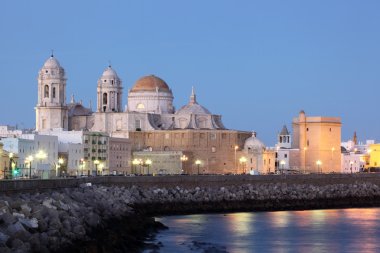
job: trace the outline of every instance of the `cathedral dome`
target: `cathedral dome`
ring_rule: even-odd
[[[52,56],[48,58],[45,63],[44,62],[43,68],[61,68],[61,67],[57,59],[52,55],[50,55]]]
[[[202,106],[198,104],[196,100],[196,96],[194,91],[194,87],[192,87],[192,92],[190,98],[190,100],[188,104],[180,108],[176,113],[176,114],[181,115],[188,115],[192,114],[201,115],[210,115],[211,113],[209,110]]]
[[[177,111],[176,114],[181,115],[187,114],[185,115],[195,114],[199,115],[204,114],[210,115],[211,113],[209,110],[202,106],[196,103],[192,104],[189,104],[184,106]]]
[[[132,92],[149,91],[156,91],[156,89],[157,87],[159,91],[164,91],[172,93],[171,92],[169,86],[167,85],[165,81],[164,81],[160,78],[153,75],[149,75],[151,76],[145,76],[136,81],[136,82],[132,88],[131,90]]]
[[[256,137],[256,132],[253,132],[252,136],[246,140],[244,145],[244,149],[249,150],[255,150],[260,151],[265,149],[265,145]]]
[[[108,66],[104,71],[102,75],[102,78],[118,78],[118,76],[116,72],[115,73],[115,69],[114,71],[111,66]]]

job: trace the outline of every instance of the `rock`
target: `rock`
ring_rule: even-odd
[[[38,228],[38,220],[35,218],[27,219],[29,218],[19,218],[19,221],[27,228]]]
[[[16,234],[21,232],[26,231],[22,224],[18,221],[13,224],[8,225],[7,230],[7,231],[10,236],[14,236]]]
[[[17,218],[11,214],[7,212],[8,213],[5,213],[1,215],[0,216],[0,220],[2,220],[5,224],[6,225],[12,224],[13,223],[17,221]]]
[[[57,207],[53,205],[52,206],[53,200],[54,199],[48,198],[50,199],[45,199],[42,204],[44,206],[48,208],[55,209],[57,209]]]
[[[23,213],[19,213],[13,212],[12,215],[17,218],[25,218],[25,215]]]
[[[0,245],[5,245],[5,244],[8,240],[10,237],[8,235],[1,232],[0,233]],[[1,250],[0,252],[2,252]]]

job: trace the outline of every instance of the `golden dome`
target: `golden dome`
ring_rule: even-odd
[[[156,86],[160,92],[161,91],[171,92],[169,87],[166,83],[165,81],[164,81],[160,78],[153,75],[149,75],[151,76],[145,76],[136,81],[136,82],[131,90],[132,92],[149,91],[156,91]]]

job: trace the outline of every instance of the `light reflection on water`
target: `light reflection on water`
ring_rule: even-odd
[[[157,234],[156,241],[162,242],[163,246],[159,252],[285,252],[301,252],[314,253],[321,252],[380,252],[380,218],[380,208],[368,208],[364,209],[345,209],[323,210],[295,211],[260,212],[194,215],[170,216],[156,219],[170,228]]]

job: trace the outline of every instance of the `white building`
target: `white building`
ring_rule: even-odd
[[[20,138],[4,138],[0,141],[4,144],[4,149],[17,155],[19,163],[18,165],[22,170],[21,174],[25,175],[29,174],[28,171],[29,165],[26,161],[28,157],[32,156],[33,160],[31,165],[32,169],[32,175],[37,176],[42,178],[46,178],[51,176],[51,171],[55,169],[55,165],[58,161],[58,139],[56,136],[52,136],[36,134],[22,134]]]
[[[4,126],[0,126],[0,137],[4,137],[2,138],[9,137],[18,137],[22,135],[23,134],[22,130],[20,130],[15,127],[8,126],[6,125],[2,125]]]

